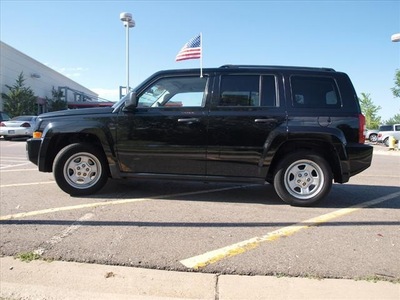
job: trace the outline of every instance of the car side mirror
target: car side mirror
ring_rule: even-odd
[[[138,103],[138,101],[137,96],[135,92],[131,92],[129,96],[125,102],[125,106],[124,108],[128,110],[131,110],[137,107]]]

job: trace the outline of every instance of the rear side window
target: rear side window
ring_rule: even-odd
[[[389,125],[382,125],[381,127],[380,125],[379,131],[391,131],[393,130],[393,126]]]
[[[337,86],[335,81],[333,78],[325,77],[303,76],[292,76],[290,80],[291,84],[292,98],[292,104],[294,107],[311,108],[337,108],[341,106],[341,101]]]
[[[273,107],[277,106],[276,87],[276,83],[275,76],[271,75],[225,75],[221,77],[221,82],[218,106],[238,107],[253,107],[268,106]]]

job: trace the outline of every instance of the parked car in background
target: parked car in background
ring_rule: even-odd
[[[365,132],[365,138],[371,142],[375,143],[376,141],[377,143],[378,137],[379,130],[370,129],[366,129]]]
[[[400,140],[400,124],[394,124],[390,125],[381,125],[379,129],[378,138],[378,142],[382,143],[386,146],[388,147],[389,145],[389,137],[392,136],[398,141]]]
[[[2,111],[0,111],[0,122],[5,121],[7,121],[11,119],[8,114]]]
[[[8,114],[2,111],[0,111],[0,122],[5,121],[7,121],[11,119]],[[0,138],[2,135],[0,131],[0,133]]]
[[[28,115],[18,116],[11,119],[7,121],[2,121],[0,124],[0,136],[3,136],[5,140],[11,140],[12,138],[23,137],[32,137],[33,129],[35,123],[38,116]]]

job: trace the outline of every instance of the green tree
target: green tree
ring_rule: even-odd
[[[394,97],[396,98],[400,98],[400,69],[397,69],[396,71],[394,80],[395,86],[391,89]]]
[[[62,90],[58,91],[53,87],[52,90],[52,98],[50,99],[46,97],[46,100],[49,105],[49,111],[56,111],[63,110],[67,109],[67,103],[63,98],[62,100],[63,94]]]
[[[24,80],[23,72],[21,72],[13,86],[5,85],[9,90],[7,94],[3,93],[1,94],[4,101],[4,108],[11,117],[22,115],[36,115],[37,109],[37,98],[34,94],[33,90],[29,87],[26,87],[24,83],[25,79]]]
[[[388,120],[382,123],[390,125],[395,124],[400,124],[400,114],[396,114],[396,115]]]
[[[381,122],[381,117],[377,116],[377,112],[381,109],[381,107],[375,105],[370,97],[370,94],[362,93],[361,94],[361,98],[359,98],[359,100],[361,107],[362,112],[364,115],[366,119],[366,127],[369,129],[377,129],[379,126]]]

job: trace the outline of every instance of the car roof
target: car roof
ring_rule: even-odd
[[[38,116],[32,115],[20,115],[22,116],[17,116],[11,119],[10,121],[30,121]]]
[[[332,68],[322,67],[315,67],[293,66],[267,65],[239,65],[228,64],[215,68],[203,68],[203,72],[227,72],[229,73],[233,71],[237,71],[239,73],[251,72],[260,71],[279,71],[283,72],[285,71],[322,72],[333,73],[337,72]],[[197,73],[200,72],[199,67],[195,69],[174,69],[164,70],[154,73],[157,74],[163,73],[174,74]]]

